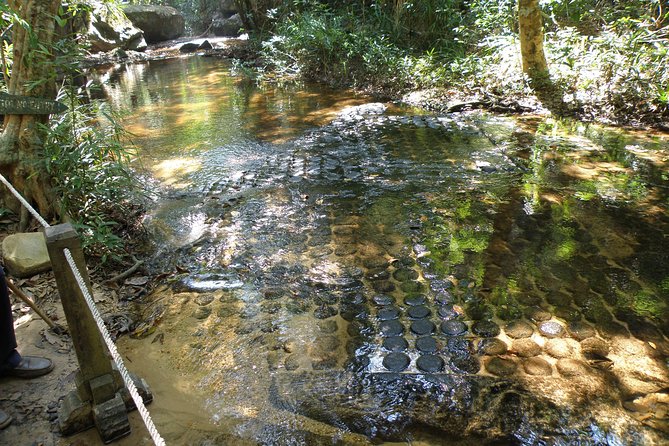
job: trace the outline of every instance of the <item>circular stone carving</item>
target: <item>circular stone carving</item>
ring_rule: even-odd
[[[467,331],[467,326],[464,322],[457,320],[446,321],[442,322],[441,326],[441,331],[445,334],[450,336],[454,336],[462,334]]]
[[[433,337],[428,336],[422,337],[417,339],[415,345],[416,343],[416,348],[420,351],[424,353],[432,353],[437,352],[438,348],[436,340]]]
[[[440,292],[435,296],[435,301],[440,304],[446,304],[454,302],[454,298],[451,294],[451,293],[445,290],[444,290]]]
[[[550,363],[542,358],[537,357],[533,357],[526,360],[523,365],[526,373],[530,375],[541,376],[548,376],[552,375],[552,369]]]
[[[572,322],[568,325],[568,329],[570,333],[573,338],[579,341],[596,336],[596,330],[589,324],[585,322],[577,321],[576,322]]]
[[[563,358],[572,357],[578,347],[577,341],[570,339],[549,339],[544,346],[546,353],[555,358]]]
[[[410,358],[406,354],[397,352],[393,352],[385,356],[382,362],[384,367],[389,370],[395,372],[400,372],[404,370],[409,366],[410,362]]]
[[[456,369],[465,373],[476,374],[480,369],[480,362],[476,357],[468,355],[463,356],[455,356],[451,358],[451,365]]]
[[[487,321],[478,321],[474,323],[472,327],[472,331],[479,336],[491,338],[496,336],[500,334],[500,328],[495,322],[491,321]]]
[[[503,354],[507,352],[508,348],[507,344],[503,341],[499,339],[495,338],[486,338],[480,340],[477,346],[477,350],[480,354],[492,356],[495,356]]]
[[[550,320],[552,316],[551,313],[539,307],[530,307],[526,309],[525,313],[528,318],[536,322],[546,321]]]
[[[524,321],[515,321],[508,324],[505,328],[505,333],[511,338],[516,339],[529,338],[533,334],[534,330],[532,326],[528,323]]]
[[[314,310],[314,316],[318,319],[326,319],[334,316],[338,314],[338,311],[334,306],[322,305],[320,306]]]
[[[393,274],[394,279],[400,282],[405,282],[411,280],[416,280],[419,276],[417,271],[409,268],[401,268],[396,270]]]
[[[528,338],[523,339],[519,339],[514,341],[512,347],[519,357],[530,357],[540,355],[543,349],[534,341]]]
[[[427,300],[425,296],[421,294],[415,294],[417,295],[412,295],[405,297],[404,302],[406,305],[413,306],[420,306],[425,304]]]
[[[441,306],[438,311],[440,317],[441,317],[448,320],[448,319],[452,319],[458,316],[458,314],[455,310],[453,306],[449,304],[444,304],[446,305]]]
[[[397,320],[391,320],[389,321],[384,321],[379,324],[379,328],[381,336],[386,337],[394,336],[398,336],[404,333],[404,326]]]
[[[565,358],[566,359],[559,359],[556,365],[557,369],[562,375],[567,377],[576,376],[583,376],[587,373],[587,369],[584,363],[578,360]]]
[[[378,311],[377,318],[382,321],[386,321],[391,320],[398,319],[400,315],[400,312],[398,308],[391,306],[387,306]]]
[[[426,306],[415,306],[410,308],[407,312],[408,316],[413,319],[421,319],[425,318],[429,316],[431,312],[430,311]]]
[[[583,355],[591,355],[605,357],[609,354],[610,350],[609,344],[605,341],[595,337],[591,337],[580,342]]]
[[[398,336],[391,336],[393,337],[388,337],[384,339],[383,344],[382,344],[384,348],[393,352],[401,352],[407,349],[409,345],[405,338]]]
[[[444,366],[444,360],[440,356],[432,355],[424,355],[419,357],[416,361],[416,365],[418,369],[424,372],[430,373],[434,373],[442,371]]]
[[[407,293],[419,292],[423,290],[425,288],[424,287],[423,283],[416,281],[409,281],[401,283],[400,288],[403,291]]]
[[[434,324],[430,321],[426,319],[419,320],[413,321],[410,327],[411,331],[417,335],[421,336],[424,335],[432,334],[436,328]]]
[[[374,296],[373,299],[374,303],[380,306],[384,306],[391,305],[395,303],[395,299],[392,297],[387,295],[381,294]]]
[[[510,359],[505,359],[498,357],[494,357],[487,361],[485,367],[487,371],[495,375],[500,376],[508,376],[512,375],[516,372],[517,368],[516,362]]]
[[[555,321],[545,321],[538,324],[539,333],[546,337],[551,338],[563,337],[565,334],[565,330],[563,326],[559,323]]]

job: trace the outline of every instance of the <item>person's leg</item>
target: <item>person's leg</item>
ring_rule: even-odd
[[[0,266],[0,376],[6,375],[24,378],[32,378],[40,376],[50,372],[54,367],[52,361],[46,358],[31,356],[21,356],[16,349],[17,345],[13,324],[13,320],[7,286],[5,276]]]
[[[0,370],[5,367],[16,367],[20,361],[21,358],[16,351],[17,345],[13,325],[13,320],[10,300],[4,274],[1,266],[0,269]]]

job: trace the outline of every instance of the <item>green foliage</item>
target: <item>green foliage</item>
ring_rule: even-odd
[[[335,83],[380,88],[392,92],[414,88],[455,87],[468,94],[524,98],[533,93],[521,68],[517,30],[517,0],[369,0],[350,2],[331,0],[296,0],[263,10],[264,1],[244,0],[246,15],[265,13],[264,31],[271,30],[270,35],[260,34],[265,62],[264,70],[272,70],[280,76],[323,78]],[[586,117],[611,119],[615,116],[624,121],[642,118],[662,120],[669,115],[669,65],[666,60],[669,49],[669,8],[661,8],[661,0],[635,0],[628,2],[604,2],[600,0],[542,0],[546,29],[545,43],[552,78],[565,94],[565,102]]]
[[[119,234],[125,229],[124,225],[132,224],[132,216],[138,213],[137,198],[133,192],[138,189],[136,182],[127,166],[132,153],[122,141],[126,135],[104,104],[83,102],[70,90],[64,92],[66,101],[70,104],[69,112],[52,118],[49,126],[43,129],[46,133],[44,162],[47,170],[54,180],[54,185],[61,199],[61,214],[68,216],[83,234],[83,244],[88,253],[99,257],[104,261],[111,258],[117,259],[124,255],[124,243]]]

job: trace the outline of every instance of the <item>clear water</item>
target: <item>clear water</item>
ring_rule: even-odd
[[[372,102],[366,98],[312,86],[301,88],[258,88],[231,73],[228,65],[215,59],[189,58],[126,67],[105,74],[109,101],[124,113],[139,150],[138,164],[151,173],[164,191],[147,222],[161,244],[153,263],[155,270],[178,271],[146,301],[146,315],[163,314],[148,337],[121,341],[135,371],[146,378],[157,394],[153,407],[158,426],[172,444],[365,444],[383,441],[416,444],[465,444],[497,441],[501,444],[661,444],[668,441],[669,265],[669,141],[666,136],[632,133],[537,118],[509,118],[477,113],[439,117],[391,106],[384,114],[340,113],[346,107]]]

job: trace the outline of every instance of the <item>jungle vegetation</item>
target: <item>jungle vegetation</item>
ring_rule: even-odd
[[[522,110],[525,103],[539,102],[555,113],[608,123],[654,125],[666,129],[669,115],[669,4],[663,0],[278,0],[130,0],[134,3],[169,4],[183,12],[192,35],[205,32],[221,5],[234,3],[259,57],[239,66],[262,82],[317,80],[340,86],[349,86],[395,98],[409,92],[423,90],[421,104],[440,109],[451,100],[473,99],[490,106],[506,104],[507,109]],[[46,116],[6,116],[0,140],[0,169],[49,219],[70,219],[96,237],[97,250],[103,257],[124,250],[117,233],[124,226],[119,220],[134,213],[124,209],[121,216],[110,214],[122,202],[131,208],[133,181],[124,164],[129,154],[123,143],[123,129],[113,124],[101,129],[94,120],[109,111],[98,109],[82,95],[80,62],[88,53],[68,24],[95,2],[118,5],[117,0],[11,0],[0,4],[0,55],[2,71],[0,90],[67,101],[70,111],[50,121]],[[17,211],[16,202],[3,205]]]

